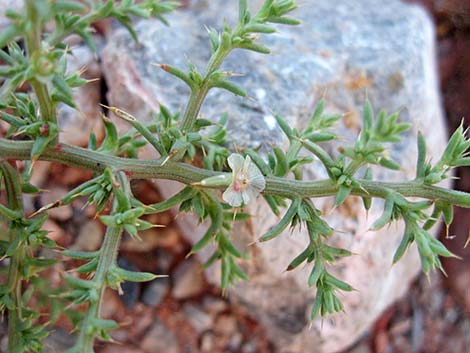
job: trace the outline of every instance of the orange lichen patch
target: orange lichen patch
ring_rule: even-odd
[[[403,88],[404,84],[404,78],[402,74],[398,72],[393,74],[388,77],[388,87],[392,92],[396,92]]]
[[[360,117],[358,113],[354,111],[350,111],[346,113],[345,113],[343,117],[343,121],[347,129],[352,130],[359,130],[361,126],[360,123]]]
[[[343,214],[346,219],[349,219],[354,220],[358,218],[358,215],[362,213],[363,205],[360,197],[355,196],[351,196],[346,199],[343,204],[338,207],[338,211],[342,214]]]
[[[329,51],[325,50],[321,50],[320,52],[319,50],[319,55],[324,58],[330,58],[332,55]]]
[[[346,219],[356,220],[362,212],[364,206],[363,206],[361,198],[357,196],[350,196],[339,206],[335,209],[342,214]],[[334,198],[328,198],[324,203],[321,209],[322,215],[327,215],[331,213],[331,211],[334,207]]]
[[[358,72],[346,78],[346,87],[351,90],[362,90],[371,87],[374,81],[366,76],[368,75],[364,72]]]

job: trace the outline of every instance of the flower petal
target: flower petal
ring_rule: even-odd
[[[251,201],[255,199],[259,193],[255,190],[251,188],[247,188],[246,190],[242,192],[242,197],[245,204],[249,204],[250,202]]]
[[[246,155],[244,161],[243,165],[243,169],[242,169],[244,174],[248,176],[249,170],[253,164],[249,155]]]
[[[229,204],[233,207],[238,207],[242,205],[243,201],[242,193],[240,192],[235,192],[233,188],[233,184],[232,183],[225,191],[222,196],[223,200]]]
[[[248,166],[246,176],[249,181],[251,186],[260,193],[265,187],[265,179],[262,173],[256,165],[250,160],[250,162]],[[249,156],[246,157],[249,158]]]
[[[228,163],[233,172],[236,173],[242,170],[244,163],[245,159],[240,154],[232,153],[228,158]]]

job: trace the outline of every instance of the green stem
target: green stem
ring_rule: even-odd
[[[29,21],[30,26],[26,32],[25,37],[26,50],[28,55],[30,59],[34,53],[41,51],[41,45],[42,25],[36,7],[36,0],[25,0],[26,10],[26,15]],[[31,79],[30,83],[36,95],[38,101],[41,118],[43,121],[48,122],[57,123],[57,120],[55,106],[51,98],[46,84],[42,83],[35,79]]]
[[[302,147],[302,143],[298,140],[292,139],[290,141],[290,145],[286,156],[288,161],[291,161],[296,158]]]
[[[77,352],[81,352],[86,353],[93,352],[93,347],[95,336],[95,332],[87,329],[91,327],[93,319],[99,317],[101,305],[106,287],[106,274],[113,264],[116,258],[120,239],[123,229],[122,227],[108,227],[106,231],[105,238],[103,243],[98,266],[94,279],[98,283],[100,283],[99,294],[100,292],[100,297],[98,301],[90,303],[85,317],[83,321],[79,336],[75,346]]]
[[[209,90],[210,90],[209,83],[210,75],[219,68],[224,60],[229,54],[233,48],[225,48],[219,47],[212,55],[208,64],[206,68],[205,75],[204,79],[200,87],[193,89],[190,96],[188,103],[186,107],[181,126],[181,129],[185,132],[190,132],[196,119],[197,119],[199,112]]]
[[[21,346],[21,335],[18,327],[22,320],[22,279],[20,273],[20,267],[23,262],[25,255],[25,250],[23,246],[15,251],[15,254],[11,257],[8,274],[8,291],[12,299],[15,304],[15,308],[8,311],[8,345],[6,353],[13,353],[17,352],[17,347]],[[15,238],[20,235],[20,231],[14,228],[9,230],[9,239],[11,243]]]
[[[221,174],[182,163],[168,161],[162,165],[163,159],[147,160],[139,160],[106,155],[85,149],[64,144],[59,144],[56,148],[47,150],[40,156],[41,160],[59,162],[66,165],[101,172],[107,167],[124,172],[131,179],[165,179],[177,181],[186,184],[190,184],[198,182],[205,178]],[[470,208],[470,194],[461,191],[451,190],[432,185],[426,185],[419,181],[408,181],[395,183],[382,181],[373,181],[362,179],[357,179],[361,186],[352,189],[352,194],[360,196],[386,198],[391,189],[407,197],[418,197],[433,200],[441,200],[458,206]],[[323,197],[335,195],[339,189],[336,183],[330,179],[314,181],[302,181],[271,177],[266,177],[266,187],[263,193],[292,199],[299,196],[304,197]],[[29,160],[32,143],[27,141],[13,141],[0,138],[0,158],[24,160]]]
[[[8,310],[8,342],[7,353],[17,352],[17,347],[21,347],[21,335],[18,326],[22,320],[22,279],[20,269],[23,263],[26,252],[25,246],[21,245],[14,253],[11,257],[9,266],[8,275],[7,291],[15,304],[15,308]],[[19,183],[21,179],[16,169],[8,162],[4,160],[0,160],[0,169],[3,175],[7,197],[7,202],[9,209],[19,212],[23,214],[21,187]],[[10,221],[8,232],[10,243],[13,243],[17,238],[21,236],[22,229],[17,226],[14,221]]]
[[[104,240],[100,252],[100,256],[96,272],[94,276],[93,281],[99,284],[99,300],[90,303],[85,317],[83,321],[79,336],[74,351],[82,353],[86,353],[93,352],[93,345],[96,334],[93,330],[89,330],[92,325],[93,320],[100,317],[100,310],[104,295],[107,285],[107,281],[106,277],[110,269],[115,265],[121,237],[123,231],[123,227],[108,227],[106,231]],[[119,185],[128,193],[129,191],[129,185],[127,179],[123,173],[119,173],[118,178]],[[118,212],[119,208],[118,200],[115,198],[113,202],[113,206],[111,214]]]
[[[202,104],[209,90],[209,88],[204,84],[200,87],[192,90],[184,115],[183,120],[181,127],[182,131],[186,132],[190,132],[202,106]]]
[[[36,0],[25,0],[26,16],[29,21],[25,41],[26,39],[26,44],[27,50],[29,55],[32,55],[36,50],[40,50],[41,44],[41,36],[42,30],[41,25],[36,6]]]

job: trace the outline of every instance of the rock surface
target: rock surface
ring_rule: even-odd
[[[5,14],[6,10],[10,9],[15,11],[19,11],[21,9],[23,2],[20,0],[0,0],[0,31],[2,31],[9,25],[10,21],[9,19],[5,17]]]
[[[159,278],[150,282],[147,286],[142,295],[142,302],[147,305],[151,307],[155,307],[160,305],[164,298],[167,294],[169,290],[169,282],[168,278],[164,277],[165,278]]]
[[[82,225],[78,233],[78,235],[72,247],[74,249],[85,251],[93,251],[97,250],[102,242],[104,233],[102,226],[100,222],[96,220],[89,220]]]
[[[183,311],[187,317],[189,322],[194,329],[199,335],[208,330],[212,327],[213,323],[213,319],[210,314],[202,310],[198,307],[190,303],[188,303],[183,306]]]
[[[188,299],[202,293],[204,288],[204,284],[203,270],[199,263],[192,259],[182,262],[175,270],[172,279],[173,280],[172,297],[178,300]]]
[[[462,305],[465,315],[470,316],[470,275],[468,271],[470,267],[470,254],[467,248],[464,247],[468,237],[468,232],[470,228],[470,220],[466,209],[460,208],[456,208],[454,218],[454,222],[449,229],[449,233],[451,236],[443,240],[444,244],[455,254],[461,258],[457,259],[445,259],[443,263],[446,273],[448,273],[448,277],[446,277],[446,282],[455,297]]]
[[[149,331],[143,339],[140,346],[145,352],[152,353],[178,353],[178,348],[177,341],[175,337],[172,332],[167,329],[164,325],[159,322],[156,322]]]
[[[387,180],[413,178],[416,153],[415,142],[416,133],[419,128],[427,138],[430,156],[436,156],[442,151],[445,141],[445,128],[439,101],[434,54],[434,34],[431,22],[421,9],[394,0],[386,2],[371,0],[358,0],[336,3],[326,0],[305,3],[295,16],[305,22],[298,28],[280,28],[279,34],[262,39],[274,52],[269,56],[241,51],[233,53],[224,65],[225,69],[247,74],[236,79],[256,101],[247,101],[221,91],[213,91],[201,110],[205,117],[215,119],[227,110],[230,114],[230,139],[239,145],[282,144],[283,140],[271,114],[271,109],[286,117],[294,127],[305,125],[315,103],[327,91],[328,111],[349,113],[339,128],[341,133],[351,144],[360,127],[359,116],[366,90],[374,105],[392,111],[401,109],[401,119],[413,122],[414,128],[391,153],[402,165],[402,172],[376,172],[376,178]],[[359,291],[342,296],[347,313],[324,321],[321,332],[319,321],[310,330],[307,315],[315,292],[307,287],[308,266],[286,275],[287,264],[307,245],[307,235],[303,232],[282,235],[273,241],[249,248],[252,260],[243,264],[251,279],[232,288],[231,297],[245,304],[253,315],[264,323],[271,339],[280,352],[314,352],[334,352],[349,346],[363,334],[384,308],[405,293],[410,282],[419,270],[419,259],[413,247],[398,265],[391,267],[393,253],[401,238],[402,226],[397,223],[377,233],[366,232],[372,222],[381,212],[381,202],[376,202],[367,219],[359,200],[352,200],[327,218],[331,225],[343,231],[335,236],[333,242],[358,254],[339,263],[335,269],[339,277],[351,283]],[[133,43],[126,32],[120,30],[114,34],[104,52],[104,69],[110,90],[109,102],[143,119],[148,119],[161,102],[173,109],[182,109],[188,94],[187,88],[175,79],[153,67],[150,63],[168,63],[184,69],[187,57],[202,70],[209,57],[208,43],[203,24],[220,28],[223,17],[232,22],[236,4],[218,0],[206,7],[202,2],[191,10],[170,17],[171,28],[164,27],[155,21],[142,21],[137,27],[140,43]],[[264,233],[277,220],[262,202],[252,209],[255,216],[252,229],[255,236]],[[305,171],[305,179],[325,178],[325,173],[314,164]],[[186,233],[194,241],[202,232],[194,231],[192,219],[185,223],[180,216],[179,221],[187,226]],[[238,240],[240,246],[248,245],[253,239],[247,227]],[[315,201],[318,208],[328,212],[333,205],[330,199]],[[209,269],[209,280],[218,282],[218,268]],[[169,193],[172,189],[164,186],[162,193]]]
[[[86,146],[91,132],[94,131],[99,139],[102,134],[102,125],[100,117],[101,109],[99,105],[101,98],[100,85],[101,69],[97,59],[92,51],[86,46],[82,44],[73,47],[68,63],[67,71],[71,72],[84,71],[82,77],[89,80],[95,80],[81,87],[74,89],[74,97],[77,108],[75,109],[63,104],[58,107],[58,119],[62,130],[60,136],[62,142],[82,146]],[[100,37],[95,37],[99,41]]]

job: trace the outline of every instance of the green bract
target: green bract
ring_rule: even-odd
[[[100,318],[100,307],[106,287],[120,291],[122,281],[147,282],[160,276],[154,274],[128,271],[119,267],[116,260],[122,233],[138,238],[139,232],[157,226],[145,220],[145,216],[174,208],[181,212],[193,212],[199,221],[209,223],[205,234],[192,246],[191,255],[211,244],[213,252],[204,266],[220,263],[221,269],[221,285],[223,290],[238,280],[247,279],[240,262],[248,257],[234,245],[234,222],[247,220],[251,216],[240,209],[260,195],[279,219],[266,233],[257,235],[259,241],[264,242],[280,236],[289,228],[306,227],[309,245],[290,262],[288,272],[306,263],[311,269],[306,285],[316,287],[316,297],[311,310],[311,319],[344,310],[337,292],[353,291],[351,286],[329,272],[337,260],[352,255],[349,250],[330,246],[328,241],[335,231],[326,221],[314,202],[315,198],[333,196],[337,207],[353,195],[360,196],[367,211],[375,198],[384,200],[383,213],[371,226],[375,231],[397,220],[406,223],[403,237],[392,262],[399,261],[411,244],[416,243],[424,272],[442,267],[439,257],[453,256],[428,230],[442,217],[447,227],[453,220],[453,206],[470,207],[470,194],[439,187],[437,183],[449,178],[454,167],[470,166],[468,133],[461,125],[454,133],[440,159],[435,163],[427,159],[425,139],[418,134],[418,157],[415,179],[398,182],[374,181],[371,166],[398,169],[400,165],[388,157],[388,150],[411,125],[399,122],[398,113],[388,115],[384,110],[375,115],[369,100],[364,103],[362,129],[354,146],[340,146],[340,156],[329,154],[320,143],[336,139],[334,125],[342,116],[326,114],[324,100],[319,101],[305,129],[292,128],[280,115],[274,117],[289,141],[288,147],[274,146],[264,155],[253,149],[231,154],[226,144],[226,125],[231,113],[223,114],[216,123],[198,115],[210,89],[222,89],[245,98],[249,94],[229,79],[235,74],[222,70],[223,61],[234,49],[245,49],[267,55],[269,51],[260,38],[278,30],[279,25],[298,25],[299,21],[289,16],[297,7],[295,0],[265,0],[258,12],[250,13],[246,0],[239,0],[239,16],[235,27],[207,28],[211,55],[204,71],[191,64],[185,69],[175,67],[170,63],[156,65],[186,84],[192,92],[181,115],[162,106],[151,121],[130,114],[117,107],[105,107],[130,125],[129,131],[121,135],[110,117],[102,117],[106,137],[100,142],[91,134],[87,149],[60,143],[60,127],[57,121],[57,105],[62,102],[74,108],[73,89],[88,83],[77,73],[66,73],[69,50],[63,41],[69,34],[78,34],[94,50],[91,23],[106,18],[114,18],[128,29],[136,40],[131,18],[154,16],[165,22],[162,16],[176,8],[175,2],[152,0],[92,1],[56,0],[25,0],[25,10],[21,13],[8,12],[12,22],[0,35],[0,76],[3,82],[0,91],[0,119],[8,125],[6,136],[0,139],[0,171],[1,189],[6,195],[6,203],[0,205],[0,220],[7,225],[7,232],[0,240],[0,258],[9,260],[7,281],[0,286],[0,310],[8,315],[8,353],[41,352],[48,329],[38,323],[39,311],[28,306],[31,295],[51,301],[51,323],[65,311],[79,331],[76,343],[69,353],[92,353],[95,339],[110,340],[110,331],[118,327],[118,323]],[[86,205],[95,204],[98,217],[106,227],[104,242],[98,251],[86,252],[62,249],[61,256],[81,262],[74,270],[66,275],[63,289],[51,290],[46,280],[37,274],[57,260],[33,255],[42,247],[57,248],[43,227],[49,209],[69,204],[79,197],[87,198]],[[36,160],[46,160],[93,171],[93,177],[67,193],[58,200],[27,216],[23,211],[22,194],[42,192],[30,182],[31,168]],[[158,203],[146,205],[133,196],[129,183],[131,179],[170,179],[184,184],[182,190],[171,197]],[[315,181],[303,180],[303,166],[314,162],[325,169],[328,179]],[[147,143],[161,156],[152,160],[138,160],[138,152]],[[17,91],[25,82],[32,89],[24,94]],[[82,317],[75,309],[79,303],[87,308]],[[21,175],[19,161],[27,161]],[[17,45],[23,40],[25,49]]]

